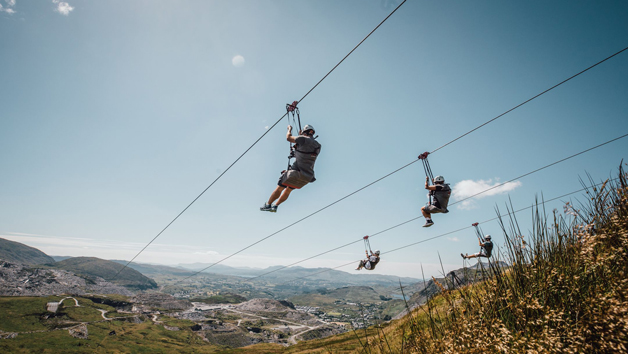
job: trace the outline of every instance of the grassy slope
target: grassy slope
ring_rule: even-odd
[[[5,353],[122,353],[173,353],[215,353],[220,347],[206,343],[188,328],[195,324],[191,321],[173,320],[167,317],[162,318],[168,325],[181,327],[181,331],[169,331],[149,321],[138,324],[118,320],[104,321],[98,309],[108,310],[107,317],[129,316],[130,315],[116,313],[112,307],[102,304],[97,304],[86,298],[76,297],[81,307],[74,307],[74,301],[70,299],[64,301],[63,306],[54,317],[46,318],[45,303],[59,300],[63,297],[51,296],[47,297],[0,297],[0,331],[9,332],[48,331],[43,333],[19,333],[17,337],[0,341],[0,352]],[[67,328],[77,322],[88,322],[89,339],[79,339],[71,337],[66,329],[53,330],[57,328]],[[110,331],[115,331],[117,335],[109,335]]]
[[[55,263],[54,259],[38,249],[20,243],[0,238],[0,259],[16,263],[20,263],[29,265],[44,264],[50,264]]]
[[[113,279],[120,270],[124,268],[122,264],[93,257],[74,257],[56,263],[53,267],[66,270],[85,276],[95,276],[103,278],[106,280]],[[113,283],[134,289],[143,290],[157,288],[157,285],[155,281],[143,275],[139,272],[131,268],[127,267],[112,281]]]

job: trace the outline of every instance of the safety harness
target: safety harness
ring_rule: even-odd
[[[297,108],[298,101],[293,101],[293,104],[286,104],[287,116],[288,121],[289,125],[296,127],[298,126],[298,130],[300,133],[301,129],[300,112],[298,106]],[[290,150],[288,158],[288,165],[286,170],[291,170],[291,159],[295,157],[295,144],[289,142]],[[292,123],[290,118],[292,115]]]
[[[365,246],[365,250],[372,253],[372,251],[370,245],[369,236],[364,236],[363,238]]]
[[[293,104],[286,104],[288,122],[291,126],[298,127],[298,132],[302,131],[299,108],[297,107],[298,101],[293,101]],[[291,159],[296,157],[295,155],[295,151],[306,154],[310,154],[314,156],[318,155],[317,151],[311,152],[299,150],[298,145],[296,144],[289,143],[290,147],[290,152],[288,158],[288,162],[287,171],[291,170]],[[318,135],[313,137],[313,139],[317,139]]]
[[[433,181],[434,177],[429,164],[428,158],[429,152],[425,152],[421,154],[418,157],[422,162],[426,176],[428,177],[428,187]],[[432,203],[432,193],[428,193],[429,201],[430,206]]]
[[[472,224],[475,228],[477,238],[483,243],[487,242],[486,241],[483,236],[483,233],[480,227],[479,226],[479,222],[478,224],[477,222]]]
[[[479,223],[475,223],[471,225],[475,227],[475,229],[477,238],[479,239],[482,244],[485,244],[485,246],[482,246],[486,254],[485,257],[489,260],[492,253],[493,246],[492,241],[489,241],[484,238],[484,234],[480,227],[479,228]]]
[[[365,249],[367,253],[367,260],[371,258],[369,257],[374,254],[373,253],[371,249],[369,238],[369,236],[364,236],[363,239],[365,247]],[[376,266],[379,262],[379,260],[376,262],[370,262],[371,266],[371,269],[369,270],[374,270]]]

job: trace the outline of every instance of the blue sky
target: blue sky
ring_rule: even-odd
[[[91,0],[51,1],[0,0],[0,209],[0,237],[20,241],[53,255],[92,256],[110,259],[130,259],[273,123],[284,113],[285,104],[301,97],[392,10],[400,1],[95,1]],[[410,0],[300,104],[303,123],[315,125],[323,149],[316,166],[317,182],[293,193],[277,214],[259,212],[286,163],[285,121],[280,123],[214,186],[136,260],[164,264],[214,262],[278,230],[415,159],[420,152],[432,150],[604,58],[628,46],[628,3],[622,1],[591,2],[587,1],[455,1],[443,2]],[[452,184],[457,198],[510,179],[628,132],[628,52],[623,53],[430,156],[431,168]],[[426,198],[422,166],[418,163],[226,261],[224,265],[258,267],[292,263],[418,216]],[[424,229],[420,220],[373,238],[370,244],[383,252],[488,219],[511,198],[515,208],[529,206],[541,192],[547,199],[582,188],[577,177],[590,173],[596,181],[610,176],[627,154],[626,138],[528,177],[497,194],[489,195],[435,217],[435,227]],[[461,267],[460,252],[477,252],[477,242],[471,229],[384,256],[376,272],[406,276],[437,275],[440,253],[446,270]],[[363,256],[360,243],[302,264],[311,267],[334,267]],[[500,244],[503,238],[496,222],[481,225]],[[521,213],[519,217],[525,228],[531,213]],[[548,207],[562,209],[559,200]]]

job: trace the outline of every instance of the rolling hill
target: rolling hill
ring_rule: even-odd
[[[115,284],[121,285],[127,288],[135,290],[143,290],[157,288],[157,283],[152,279],[145,276],[136,270],[127,267],[114,279],[113,279],[120,270],[123,269],[123,265],[116,262],[101,259],[93,257],[74,257],[55,263],[54,268],[70,271],[82,276],[89,277],[99,277],[110,281]]]
[[[0,238],[0,259],[2,259],[9,262],[18,263],[29,265],[46,264],[51,264],[56,263],[54,259],[38,249],[20,243]]]
[[[313,282],[321,285],[325,284],[329,288],[335,287],[352,286],[373,286],[398,287],[400,281],[404,284],[410,284],[420,282],[419,278],[401,277],[370,273],[354,274],[328,268],[307,268],[296,266],[285,268],[282,266],[274,266],[263,269],[261,268],[236,268],[223,265],[215,265],[203,263],[195,263],[193,264],[179,264],[179,267],[198,271],[209,266],[212,267],[202,273],[211,273],[238,276],[248,278],[262,276],[254,281],[265,282],[274,284],[279,283],[285,283],[286,280],[307,277],[307,279],[302,280],[298,280],[293,284],[307,283],[312,284]]]
[[[127,266],[136,270],[145,275],[151,275],[155,274],[164,275],[171,275],[188,276],[194,274],[195,272],[191,270],[163,265],[139,263],[132,262]],[[118,263],[124,265],[125,265],[129,262],[125,260],[112,260],[110,261]]]

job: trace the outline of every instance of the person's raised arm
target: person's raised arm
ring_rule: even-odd
[[[433,191],[436,190],[436,186],[432,185],[431,187],[428,183],[429,179],[430,178],[426,176],[425,187],[425,189]]]
[[[296,139],[293,135],[292,137],[292,126],[290,125],[288,125],[288,128],[286,136],[287,141],[289,141],[291,143],[296,143]]]

